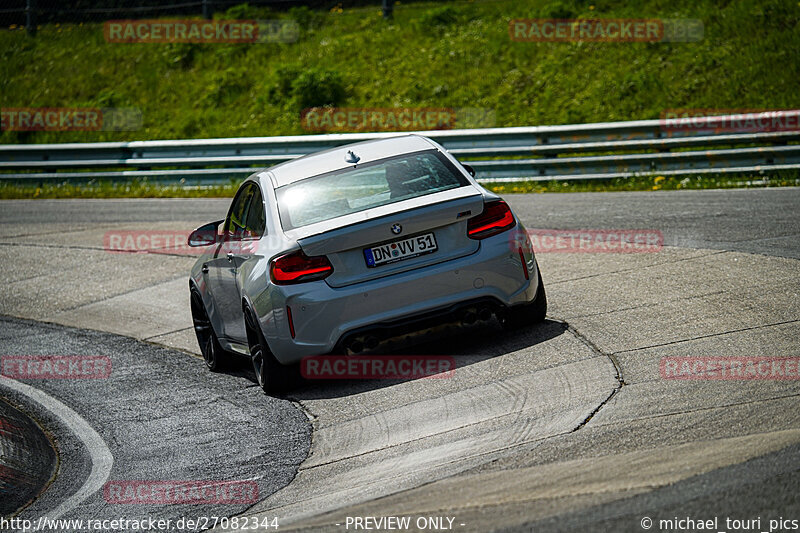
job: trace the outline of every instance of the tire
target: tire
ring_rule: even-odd
[[[521,328],[538,323],[544,322],[547,310],[547,299],[545,289],[540,272],[537,264],[538,278],[538,288],[533,302],[526,304],[514,306],[508,309],[505,316],[502,320],[502,325],[507,329],[512,330]]]
[[[245,310],[245,320],[248,342],[250,348],[252,365],[259,385],[267,395],[274,395],[283,393],[291,389],[297,382],[296,376],[297,372],[295,366],[286,366],[279,363],[270,350],[257,319],[251,309],[248,306]]]
[[[191,289],[191,306],[194,328],[202,355],[207,368],[213,372],[219,372],[228,367],[230,360],[230,355],[221,346],[203,304],[201,294],[195,289]]]

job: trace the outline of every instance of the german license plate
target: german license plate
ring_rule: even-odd
[[[438,248],[433,232],[424,234],[395,241],[379,245],[364,249],[364,254],[367,266],[371,268],[386,264],[404,260],[425,254],[435,252]]]

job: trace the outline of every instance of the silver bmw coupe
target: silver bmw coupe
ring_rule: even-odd
[[[208,369],[219,371],[235,353],[250,358],[260,385],[268,393],[280,392],[292,383],[301,358],[332,353],[353,354],[374,349],[383,340],[445,323],[498,319],[505,327],[514,328],[544,320],[548,302],[527,232],[507,204],[477,183],[470,167],[461,164],[441,146],[424,136],[408,135],[347,145],[312,154],[258,172],[248,177],[237,191],[225,220],[204,225],[189,235],[190,246],[207,247],[190,272],[189,286],[195,331]]]

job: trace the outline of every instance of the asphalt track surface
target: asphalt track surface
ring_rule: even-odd
[[[51,397],[64,401],[92,427],[98,430],[114,462],[106,481],[156,480],[251,481],[257,482],[259,494],[270,494],[289,483],[307,453],[310,431],[305,415],[290,404],[265,396],[257,385],[244,376],[228,375],[210,376],[194,357],[130,339],[103,333],[6,318],[0,321],[4,357],[38,355],[109,356],[113,370],[107,379],[55,379],[26,381]],[[37,517],[46,515],[79,489],[89,475],[99,450],[87,450],[81,441],[85,434],[75,434],[66,423],[13,389],[7,397],[13,402],[31,410],[54,435],[62,458],[62,471],[53,484],[25,513]],[[100,517],[105,514],[122,515],[129,519],[191,517],[208,513],[217,516],[243,511],[250,505],[172,505],[152,506],[108,503],[100,490],[79,503],[79,511],[69,510],[62,516]]]
[[[508,196],[528,229],[655,229],[664,233],[665,247],[656,254],[540,253],[538,257],[550,299],[549,321],[509,335],[494,323],[426,336],[398,353],[453,354],[459,365],[452,379],[306,383],[282,401],[260,395],[246,366],[224,375],[204,372],[190,326],[185,276],[193,258],[169,253],[114,254],[102,249],[107,231],[187,230],[225,215],[227,200],[9,201],[0,204],[0,313],[11,317],[0,323],[0,355],[71,354],[111,356],[115,370],[108,380],[23,381],[70,409],[104,442],[113,461],[108,479],[257,480],[260,500],[255,506],[124,506],[108,504],[96,491],[62,516],[73,518],[216,515],[278,516],[282,530],[345,531],[346,517],[393,516],[450,518],[457,531],[643,531],[642,520],[675,518],[720,519],[761,517],[764,531],[770,519],[799,519],[800,384],[799,380],[685,381],[662,379],[658,364],[663,357],[741,356],[800,357],[800,268],[800,189],[778,189]],[[56,509],[83,487],[98,461],[75,428],[0,379],[0,394],[35,417],[53,436],[61,460],[54,484],[19,516],[35,518]]]

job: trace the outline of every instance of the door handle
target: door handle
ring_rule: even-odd
[[[202,273],[207,273],[209,272],[209,268],[208,268],[207,264],[203,264],[201,269]]]

